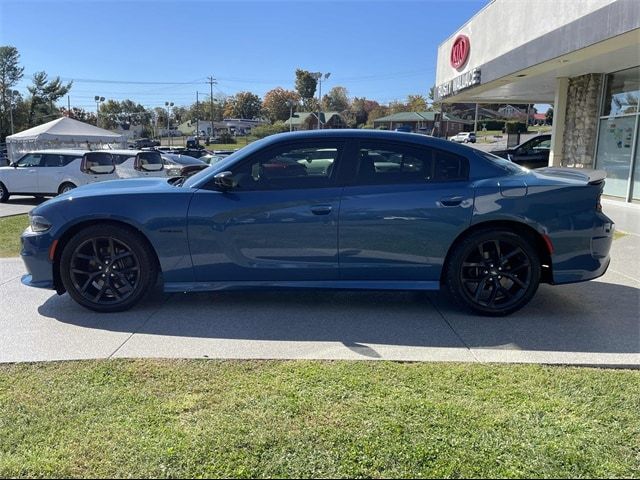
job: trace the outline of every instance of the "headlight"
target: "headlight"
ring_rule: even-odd
[[[41,216],[35,215],[30,217],[30,226],[32,231],[38,233],[44,232],[48,231],[51,227],[51,223],[45,218]]]

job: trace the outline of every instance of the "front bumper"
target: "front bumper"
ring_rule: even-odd
[[[49,260],[49,250],[52,243],[51,237],[46,233],[34,233],[28,228],[23,233],[21,237],[21,250],[20,255],[26,267],[28,274],[23,276],[21,280],[24,285],[40,288],[55,289],[53,269],[53,262]]]

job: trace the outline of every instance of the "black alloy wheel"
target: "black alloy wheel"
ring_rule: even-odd
[[[447,272],[447,283],[452,294],[459,302],[478,313],[486,315],[506,315],[520,309],[530,301],[538,288],[541,272],[539,256],[527,238],[508,231],[480,231],[466,238],[454,251]]]
[[[112,312],[126,310],[143,298],[154,284],[157,274],[155,260],[146,243],[137,232],[118,226],[98,226],[89,227],[73,237],[65,247],[61,257],[60,271],[64,286],[75,301],[88,308],[100,312]]]
[[[10,195],[5,185],[1,182],[0,183],[0,203],[3,203],[9,200]]]

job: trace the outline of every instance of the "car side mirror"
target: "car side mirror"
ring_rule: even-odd
[[[216,187],[224,191],[232,189],[236,186],[235,182],[233,178],[233,173],[229,171],[225,171],[217,174],[214,177],[214,182]]]

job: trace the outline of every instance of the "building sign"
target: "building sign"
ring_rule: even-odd
[[[469,56],[470,50],[470,41],[468,37],[464,35],[459,35],[455,40],[452,46],[450,54],[450,63],[453,68],[460,70],[465,64]]]
[[[462,90],[472,87],[481,83],[481,72],[479,68],[475,68],[456,77],[450,81],[436,87],[436,99],[442,99],[455,94]]]

